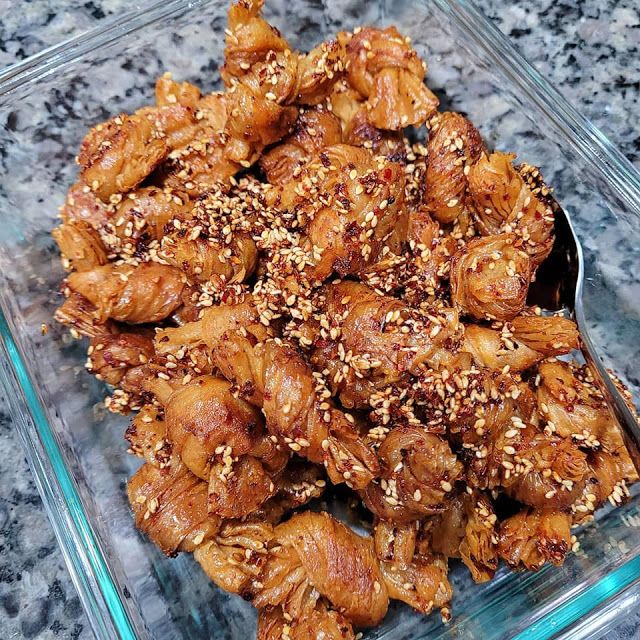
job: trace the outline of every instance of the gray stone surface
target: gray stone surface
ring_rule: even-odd
[[[634,0],[532,0],[526,4],[502,0],[476,0],[478,4],[503,32],[513,39],[522,53],[559,88],[568,99],[608,135],[636,165],[640,167],[640,54],[640,5]],[[71,639],[92,637],[46,517],[6,409],[6,402],[0,397],[0,567],[0,640],[15,638]],[[124,0],[42,0],[15,2],[0,0],[0,67],[11,64],[89,28],[135,5]],[[640,616],[634,615],[625,619],[616,630],[608,633],[606,638],[634,638],[640,636]]]

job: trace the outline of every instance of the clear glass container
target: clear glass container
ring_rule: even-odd
[[[209,90],[218,85],[227,2],[176,0],[131,13],[0,73],[0,303],[0,331],[7,358],[0,357],[0,373],[35,479],[95,634],[99,639],[249,638],[256,618],[250,605],[215,588],[188,554],[170,561],[136,532],[125,494],[125,481],[139,463],[125,452],[123,433],[127,419],[108,414],[100,407],[105,388],[84,371],[84,349],[51,320],[61,297],[57,290],[63,273],[50,231],[76,170],[73,159],[87,127],[119,112],[133,110],[152,100],[155,79],[166,69]],[[517,152],[523,160],[541,166],[560,203],[571,213],[585,249],[587,275],[585,307],[597,346],[637,395],[640,390],[636,364],[640,355],[640,177],[618,151],[527,64],[500,33],[463,0],[367,2],[363,0],[267,0],[266,15],[301,49],[339,30],[362,24],[393,24],[410,37],[429,65],[428,82],[445,106],[467,113],[492,147]],[[590,637],[615,620],[616,613],[637,603],[640,574],[640,497],[620,509],[604,512],[580,534],[582,549],[560,568],[547,567],[535,574],[516,574],[501,570],[491,584],[473,585],[465,568],[455,565],[451,574],[455,589],[452,623],[444,627],[437,615],[426,618],[394,604],[382,627],[367,633],[365,638],[509,638]]]

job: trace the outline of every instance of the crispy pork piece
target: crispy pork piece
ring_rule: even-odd
[[[107,250],[103,244],[99,234],[89,223],[82,220],[64,223],[51,232],[60,250],[65,268],[80,271],[86,271],[98,266],[106,264],[108,260]]]
[[[475,582],[480,583],[492,579],[498,565],[496,526],[497,519],[490,499],[482,492],[475,490],[470,493],[462,492],[448,502],[447,509],[433,520],[428,527],[432,549],[448,557],[461,558],[469,570]]]
[[[444,112],[436,116],[433,120],[427,144],[428,156],[424,187],[424,198],[427,209],[435,219],[442,223],[452,223],[459,217],[468,205],[468,184],[470,168],[479,158],[483,148],[481,137],[473,125],[463,115],[453,112]]]
[[[303,167],[321,151],[325,148],[342,142],[342,132],[340,122],[332,113],[325,109],[314,108],[300,112],[292,133],[283,140],[281,144],[266,152],[260,160],[260,165],[270,183],[277,185],[282,185],[292,181],[299,175]]]
[[[408,523],[443,511],[447,508],[455,483],[462,476],[463,467],[444,438],[417,427],[397,427],[389,432],[378,449],[378,455],[383,467],[381,478],[368,485],[363,494],[363,500],[368,509],[382,519],[402,523]]]
[[[524,309],[531,276],[531,262],[527,253],[518,246],[518,238],[513,234],[504,233],[499,235],[472,239],[452,257],[450,274],[451,282],[451,297],[454,304],[463,314],[467,314],[476,319],[484,319],[510,321]]]
[[[470,200],[478,227],[483,235],[495,235],[503,232],[514,233],[522,239],[524,248],[530,256],[534,267],[538,266],[550,253],[554,240],[554,215],[548,188],[544,185],[539,170],[528,165],[524,165],[519,168],[513,166],[514,154],[496,152],[489,155],[485,154],[471,167],[468,178]]]
[[[108,202],[112,195],[127,192],[142,182],[168,154],[169,148],[164,139],[160,136],[151,119],[142,114],[127,115],[122,114],[91,129],[83,141],[78,156],[82,180],[104,202]]]
[[[566,555],[572,548],[570,528],[571,524],[571,517],[566,512],[550,509],[538,510],[530,508],[525,508],[520,512],[504,521],[500,524],[498,550],[501,558],[513,569],[525,568],[532,571],[539,570],[547,561],[557,565],[562,564]]]
[[[426,66],[411,47],[408,40],[402,37],[394,26],[383,29],[364,27],[350,36],[341,35],[345,43],[347,61],[346,65],[348,82],[368,101],[368,118],[372,125],[381,129],[397,130],[407,126],[423,124],[435,111],[438,105],[438,99],[423,83]]]
[[[101,320],[111,319],[132,324],[157,322],[169,316],[181,303],[180,296],[184,287],[183,274],[175,268],[154,263],[145,263],[138,266],[110,263],[84,272],[75,272],[69,275],[68,284],[71,290],[83,296],[96,307],[96,316]]]
[[[426,540],[419,538],[420,531],[415,522],[402,524],[380,521],[375,526],[374,541],[375,549],[389,594],[390,598],[403,601],[413,608],[425,614],[431,613],[434,607],[443,610],[443,615],[447,615],[448,604],[452,596],[452,589],[447,577],[448,566],[446,557],[431,551]]]

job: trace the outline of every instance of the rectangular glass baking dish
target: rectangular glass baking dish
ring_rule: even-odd
[[[46,51],[0,73],[0,333],[6,358],[0,354],[0,377],[37,484],[95,635],[101,640],[124,639],[249,638],[256,618],[251,606],[211,585],[190,556],[169,560],[136,533],[126,500],[125,481],[138,464],[126,451],[122,437],[127,419],[107,414],[99,405],[105,389],[83,370],[84,350],[51,321],[60,297],[57,289],[63,273],[50,231],[75,171],[73,159],[87,127],[121,111],[132,111],[152,100],[154,81],[165,69],[210,91],[218,83],[227,0],[159,2]],[[526,161],[539,165],[563,207],[571,213],[584,246],[587,272],[585,308],[595,341],[609,366],[614,366],[637,396],[640,386],[635,365],[640,355],[640,232],[640,175],[606,138],[568,104],[467,1],[461,0],[305,0],[301,1],[267,0],[266,16],[286,33],[294,45],[304,49],[338,30],[362,24],[396,24],[429,63],[428,84],[438,93],[443,107],[465,112],[479,127],[489,145],[518,153]],[[581,533],[582,550],[560,568],[546,567],[537,574],[513,574],[503,570],[489,585],[475,586],[462,566],[452,568],[455,591],[452,622],[444,627],[436,615],[426,619],[401,606],[393,606],[383,626],[366,634],[366,638],[586,638],[602,632],[621,611],[637,604],[640,579],[640,498],[637,491],[630,503],[618,510],[604,513]]]

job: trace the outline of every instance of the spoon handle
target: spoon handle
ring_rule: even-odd
[[[575,319],[578,326],[582,342],[582,352],[608,403],[622,429],[625,443],[636,467],[636,471],[640,474],[640,425],[637,418],[631,410],[608,373],[588,333],[581,301],[575,307]]]

